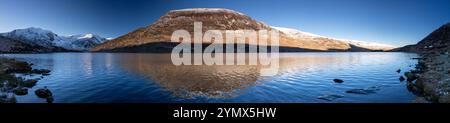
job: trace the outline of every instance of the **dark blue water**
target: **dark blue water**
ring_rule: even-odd
[[[410,59],[418,55],[406,53],[379,53],[372,52],[368,53],[281,53],[279,73],[277,76],[267,77],[260,76],[259,67],[250,65],[238,66],[173,66],[170,60],[170,54],[92,53],[62,53],[40,54],[3,54],[3,56],[24,60],[35,64],[34,68],[43,68],[52,70],[51,74],[40,80],[36,86],[29,90],[30,94],[23,96],[16,96],[19,103],[45,103],[44,99],[37,98],[33,93],[35,89],[46,86],[53,92],[56,103],[147,103],[174,102],[219,102],[288,103],[317,102],[321,103],[332,102],[372,102],[376,103],[381,102],[410,102],[416,97],[406,89],[405,83],[398,80],[399,76],[404,72],[412,68],[416,61]],[[375,93],[365,94],[356,94],[346,93],[347,90],[360,88],[376,88]],[[332,100],[324,100],[317,97],[326,95],[339,95],[343,97]],[[334,78],[343,79],[345,83],[333,83]],[[401,73],[394,72],[399,68],[403,69]],[[31,78],[36,76],[27,76]]]

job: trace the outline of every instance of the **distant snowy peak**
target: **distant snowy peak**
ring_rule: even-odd
[[[39,28],[33,27],[29,27],[31,28],[19,29],[13,30],[13,31],[8,33],[8,34],[20,36],[24,36],[32,38],[40,37],[44,37],[44,38],[53,36],[57,36],[52,31],[46,30]]]
[[[280,27],[275,27],[273,26],[271,27],[282,32],[287,36],[291,38],[326,38],[326,37],[310,33],[301,31],[296,29]]]
[[[343,42],[359,47],[375,50],[389,50],[395,48],[395,46],[384,44],[369,42],[367,42],[355,40],[339,39],[318,35],[311,33],[305,32],[295,29],[279,27],[273,27],[273,26],[271,27],[285,34],[287,35],[285,36],[295,39],[303,39],[305,40],[317,38],[324,38],[331,39]]]
[[[66,40],[73,41],[79,40],[86,41],[92,41],[96,43],[102,43],[107,40],[109,39],[107,39],[99,36],[99,35],[88,33],[90,34],[78,35],[74,35],[64,36],[62,37]]]
[[[106,39],[94,34],[85,34],[83,35],[77,35],[63,36],[62,39],[57,42],[55,42],[55,45],[62,47],[66,49],[84,51],[86,51],[93,47],[106,41],[108,40]]]
[[[87,39],[99,37],[97,35],[91,34],[86,34],[82,36],[77,39]]]
[[[58,35],[48,30],[45,30],[40,28],[30,27],[32,28],[18,29],[7,33],[3,33],[1,34],[2,36],[14,39],[23,41],[25,43],[43,46],[46,47],[52,46],[52,42],[56,40],[59,40]]]
[[[97,45],[106,41],[108,39],[106,39],[94,34],[75,35],[63,36],[59,36],[51,31],[42,29],[40,28],[30,27],[32,28],[18,29],[14,30],[10,32],[4,33],[0,33],[1,36],[7,37],[12,39],[19,40],[23,42],[28,44],[35,45],[43,46],[49,48],[56,47],[60,47],[69,50],[74,50],[85,51]]]
[[[371,42],[367,42],[355,40],[350,40],[336,39],[339,40],[344,41],[350,44],[361,47],[368,48],[372,48],[385,49],[389,49],[387,50],[392,49],[397,47],[391,45],[378,43]]]

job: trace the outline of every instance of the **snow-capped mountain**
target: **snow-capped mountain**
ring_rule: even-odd
[[[106,39],[94,34],[86,34],[84,35],[79,35],[61,36],[62,40],[55,42],[55,45],[61,47],[68,49],[75,50],[86,51],[95,46],[102,43],[108,39]]]
[[[184,29],[192,34],[193,30],[193,22],[202,22],[203,30],[279,30],[280,32],[279,42],[280,52],[291,52],[314,51],[376,51],[380,50],[391,49],[391,47],[384,47],[388,45],[380,45],[376,44],[350,40],[341,40],[313,34],[293,29],[277,27],[272,27],[260,21],[258,21],[242,13],[232,10],[220,8],[189,8],[191,9],[172,10],[165,14],[152,24],[145,27],[140,28],[114,39],[101,44],[91,49],[91,51],[124,52],[170,52],[174,46],[171,41],[171,35],[175,30]],[[245,45],[257,45],[246,41]]]
[[[27,43],[33,45],[37,45],[41,46],[48,47],[48,48],[54,46],[52,42],[57,41],[55,40],[60,40],[58,36],[54,33],[50,31],[41,29],[42,28],[38,28],[30,27],[32,28],[21,29],[17,29],[10,32],[5,33],[1,33],[0,35],[5,37],[13,39],[23,41],[21,42]]]
[[[326,37],[310,33],[301,31],[296,29],[280,27],[278,27],[273,26],[271,27],[282,32],[286,34],[286,36],[290,37],[291,38],[298,38],[307,39],[320,38],[318,37],[322,38],[326,38]]]
[[[369,49],[376,50],[381,50],[386,51],[391,50],[397,47],[394,46],[385,44],[371,42],[367,42],[355,40],[348,40],[342,39],[338,39],[353,45],[356,46]]]
[[[356,40],[351,40],[332,38],[328,37],[314,34],[312,33],[305,32],[295,29],[280,27],[276,27],[272,26],[272,28],[279,30],[279,31],[284,33],[287,36],[294,39],[298,39],[314,41],[314,39],[324,38],[329,39],[331,39],[347,43],[354,46],[368,49],[373,50],[381,50],[385,51],[390,50],[395,48],[395,47],[390,45],[377,43],[360,41]]]
[[[50,49],[57,48],[62,48],[67,50],[86,51],[95,46],[106,41],[106,39],[94,34],[77,35],[63,36],[59,36],[51,31],[42,29],[40,28],[31,27],[31,28],[20,29],[14,30],[10,32],[4,33],[0,33],[0,35],[9,38],[16,40],[23,41],[21,42],[26,43],[32,45],[42,46]]]

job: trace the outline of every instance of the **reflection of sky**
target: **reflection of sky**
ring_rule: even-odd
[[[296,79],[301,78],[307,79],[313,76],[323,76],[332,78],[334,77],[338,78],[344,76],[352,77],[356,74],[360,74],[368,73],[379,72],[380,66],[397,62],[402,59],[401,54],[387,55],[383,53],[329,53],[325,54],[321,53],[302,53],[300,54],[282,54],[280,57],[280,72],[279,76],[275,76],[279,79],[284,79],[288,80],[296,78]],[[313,83],[318,84],[323,81],[308,81],[309,83]],[[373,73],[376,74],[383,74],[381,73]],[[397,68],[391,68],[394,69],[399,69]]]
[[[107,71],[111,71],[113,68],[112,67],[113,57],[111,53],[107,53],[106,55],[105,53],[105,66],[107,70]]]
[[[93,60],[92,62],[92,54],[90,53],[87,53],[83,54],[81,58],[82,58],[83,66],[83,71],[88,75],[92,75],[93,71],[92,64]]]

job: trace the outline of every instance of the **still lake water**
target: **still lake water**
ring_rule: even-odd
[[[406,53],[384,53],[380,52],[352,53],[347,52],[337,53],[280,53],[280,61],[279,74],[271,77],[261,77],[259,71],[260,67],[252,65],[234,66],[174,66],[170,59],[170,54],[146,54],[124,53],[62,53],[40,54],[2,54],[2,56],[19,59],[33,63],[35,68],[51,69],[51,74],[40,80],[36,86],[29,90],[29,94],[24,96],[17,96],[18,103],[45,103],[44,99],[37,98],[34,94],[34,90],[46,86],[53,92],[55,103],[150,103],[195,102],[241,102],[264,103],[313,103],[344,102],[357,103],[362,102],[373,103],[384,102],[397,103],[410,102],[416,97],[406,89],[406,82],[400,82],[399,78],[404,72],[413,68],[417,61],[410,59],[418,56],[416,54]],[[375,93],[365,95],[346,93],[347,90],[360,88],[377,88]],[[339,95],[343,97],[332,100],[318,99],[318,96]],[[345,83],[333,83],[334,78],[343,79]],[[402,73],[397,73],[396,69],[401,69]],[[40,76],[27,76],[31,78]]]

